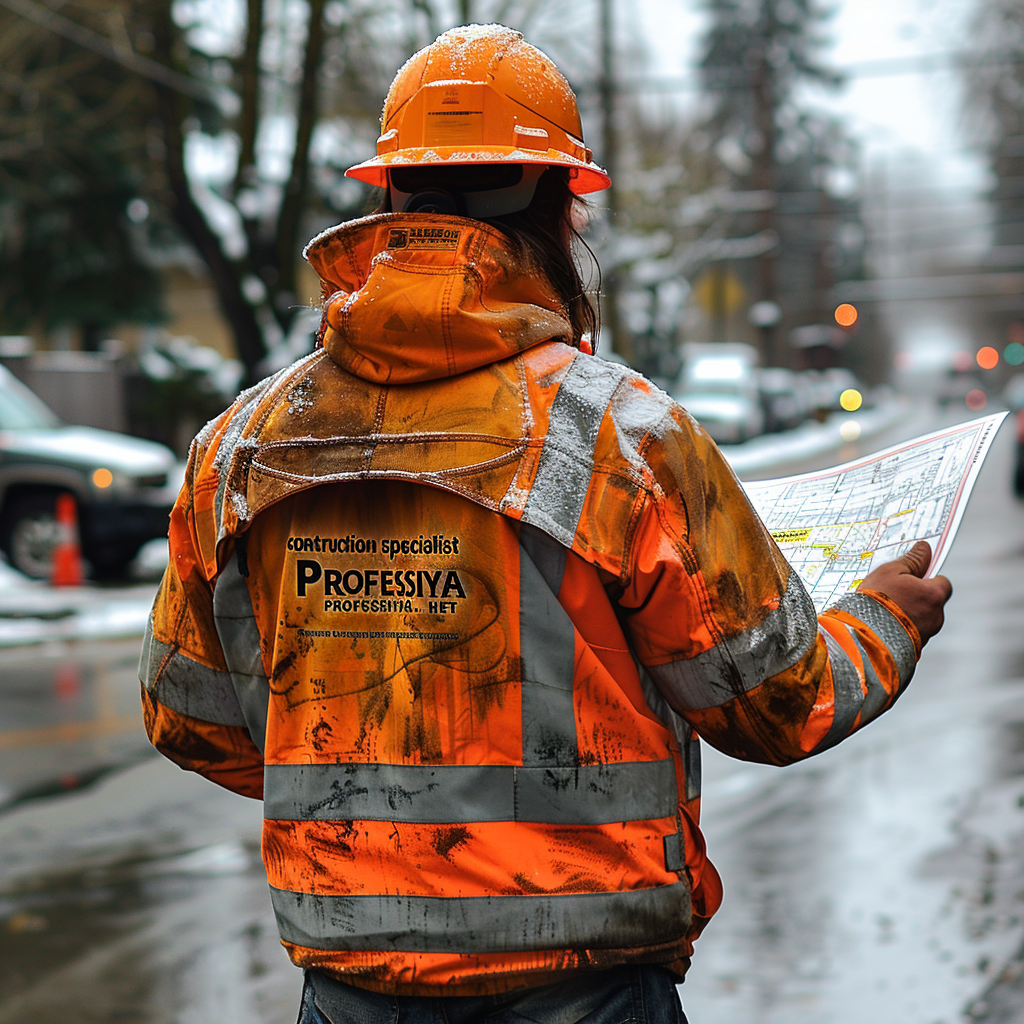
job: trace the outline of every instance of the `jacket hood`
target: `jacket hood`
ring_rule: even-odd
[[[543,271],[528,256],[515,253],[504,234],[480,221],[454,216],[415,214],[379,214],[333,227],[312,240],[303,254],[321,278],[323,306],[321,340],[330,357],[348,372],[377,384],[418,382],[452,376],[505,359],[553,338],[572,344],[572,331],[568,315]]]

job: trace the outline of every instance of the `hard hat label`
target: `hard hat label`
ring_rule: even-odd
[[[438,146],[464,145],[483,142],[483,111],[452,110],[429,111],[426,116],[426,126],[425,141],[427,145]]]

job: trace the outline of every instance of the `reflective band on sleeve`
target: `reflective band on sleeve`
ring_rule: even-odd
[[[669,758],[660,761],[619,763],[571,768],[528,768],[504,765],[402,765],[368,764],[269,765],[265,766],[264,817],[276,820],[372,820],[411,823],[454,823],[506,821],[585,825],[673,818],[677,810],[677,795],[673,761]]]
[[[887,647],[892,655],[898,670],[901,690],[908,684],[916,668],[917,656],[913,640],[896,617],[879,602],[867,595],[855,592],[844,596],[834,606],[858,619],[871,629]]]
[[[549,427],[539,460],[536,476],[523,512],[522,520],[532,523],[567,547],[571,548],[593,473],[595,447],[600,427],[612,396],[622,377],[622,368],[598,359],[577,354],[559,386],[550,410]]]
[[[522,669],[522,730],[523,764],[527,766],[574,766],[579,764],[573,696],[575,657],[575,632],[573,624],[524,544],[538,541],[537,536],[525,537],[521,533],[519,550],[520,572],[520,642]],[[545,556],[542,565],[551,561]]]
[[[140,678],[147,690],[158,703],[180,714],[209,723],[232,726],[242,726],[246,724],[229,674],[203,665],[153,637],[151,620],[147,627],[140,664]]]
[[[891,697],[882,685],[869,657],[863,646],[854,634],[850,631],[853,639],[861,655],[866,686],[867,690],[861,710],[862,724],[869,722],[879,715],[885,709]]]
[[[832,677],[834,700],[833,722],[828,732],[819,744],[814,748],[814,752],[818,753],[831,748],[848,736],[864,703],[864,693],[860,677],[853,662],[837,641],[825,629],[821,632],[827,646]]]
[[[424,952],[481,953],[580,948],[594,949],[657,945],[679,939],[689,927],[691,907],[688,887],[683,883],[621,892],[469,897],[452,898],[399,895],[324,896],[271,888],[271,897],[281,936],[287,942],[316,949]]]
[[[673,699],[674,704],[689,711],[721,706],[791,667],[807,654],[816,640],[818,629],[814,606],[796,572],[791,572],[779,606],[768,613],[760,623],[733,637],[727,638],[711,649],[688,659],[647,667],[662,690]]]
[[[246,581],[239,571],[236,550],[216,581],[213,598],[214,621],[238,701],[253,741],[262,752],[265,748],[267,719],[270,692],[268,680],[263,668],[259,633]]]

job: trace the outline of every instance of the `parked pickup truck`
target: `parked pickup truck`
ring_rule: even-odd
[[[12,567],[33,578],[49,578],[53,551],[59,532],[54,511],[58,494],[72,493],[77,501],[81,549],[94,577],[110,577],[122,573],[145,542],[166,535],[170,509],[181,481],[181,470],[171,450],[160,444],[104,430],[65,424],[28,388],[0,366],[0,545]]]

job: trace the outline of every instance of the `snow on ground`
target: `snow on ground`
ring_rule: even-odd
[[[157,544],[155,554],[151,551],[143,552],[142,571],[151,580],[117,587],[86,584],[80,587],[55,588],[42,581],[30,579],[0,560],[0,648],[73,639],[111,639],[143,635],[157,586],[153,579],[155,563],[159,564],[160,548]],[[164,564],[166,560],[166,544],[161,541]]]
[[[767,434],[759,436],[741,445],[722,446],[723,453],[736,473],[742,477],[768,470],[780,464],[821,455],[857,440],[870,438],[909,416],[911,409],[909,401],[901,398],[889,401],[867,410],[833,415],[823,422],[809,420],[796,429],[780,434]]]

